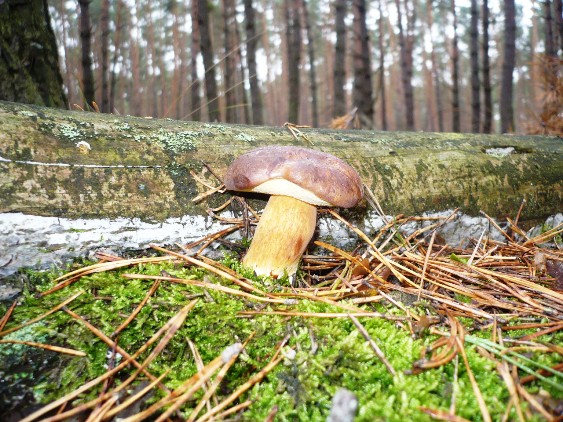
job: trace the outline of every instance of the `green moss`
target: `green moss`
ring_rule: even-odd
[[[420,352],[437,338],[432,336],[416,339],[392,322],[380,319],[362,318],[361,322],[397,372],[395,378],[390,374],[349,319],[328,319],[259,315],[251,318],[241,317],[239,312],[247,310],[292,310],[300,312],[338,312],[342,311],[320,302],[300,301],[295,305],[268,306],[215,291],[185,285],[162,282],[156,293],[131,324],[119,336],[119,344],[129,352],[134,352],[193,297],[201,297],[173,339],[148,369],[155,375],[171,370],[164,383],[172,389],[198,371],[186,342],[188,338],[195,343],[204,362],[209,362],[228,346],[255,333],[245,352],[232,367],[218,396],[225,397],[268,363],[283,338],[290,338],[284,350],[286,358],[259,384],[241,398],[255,401],[244,414],[244,420],[263,420],[275,405],[280,406],[276,420],[325,420],[330,410],[332,396],[342,386],[357,395],[360,405],[357,421],[423,421],[431,419],[420,411],[420,406],[444,410],[449,409],[454,383],[454,363],[416,375],[405,374],[420,357]],[[38,299],[36,292],[50,289],[59,273],[28,273],[25,292],[7,327],[9,328],[43,313],[78,291],[84,292],[68,307],[110,336],[145,296],[154,281],[122,278],[121,273],[159,275],[165,272],[175,277],[200,280],[236,287],[202,270],[170,264],[146,264],[130,268],[90,275],[57,292]],[[81,324],[61,310],[18,334],[29,340],[64,346],[84,351],[88,357],[74,358],[43,352],[54,361],[53,366],[40,377],[35,373],[28,384],[38,402],[47,403],[107,371],[108,347]],[[510,395],[496,372],[494,362],[479,355],[473,346],[466,346],[468,360],[494,419],[501,419]],[[27,346],[0,345],[0,371],[12,374],[6,378],[10,384],[29,376],[30,370],[20,364],[26,353],[38,353]],[[456,399],[458,415],[473,420],[480,414],[465,368],[460,360]],[[234,255],[228,255],[223,262],[238,271],[241,267]],[[545,353],[542,362],[552,365],[554,357]],[[100,391],[91,390],[81,400],[95,397]],[[490,333],[478,331],[477,336],[488,337]],[[184,409],[186,413],[194,403],[188,403]],[[257,282],[258,287],[273,288]],[[549,390],[549,386],[535,384]]]

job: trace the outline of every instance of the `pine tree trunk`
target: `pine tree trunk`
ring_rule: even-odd
[[[226,122],[231,123],[237,123],[237,110],[235,85],[236,81],[236,75],[237,71],[235,61],[235,48],[233,32],[233,27],[236,26],[235,11],[235,4],[234,0],[223,0],[223,29],[224,51],[225,56],[224,61],[225,70],[224,75],[224,92],[226,111]]]
[[[221,121],[218,97],[213,47],[211,38],[210,25],[209,6],[207,0],[192,0],[198,2],[198,23],[200,39],[200,45],[205,71],[205,88],[207,101],[208,117],[210,122]]]
[[[235,13],[235,22],[233,28],[234,41],[236,48],[235,57],[236,55],[236,65],[239,77],[237,81],[236,97],[238,106],[237,108],[238,112],[238,121],[249,125],[251,121],[251,114],[250,110],[251,104],[248,97],[248,92],[245,86],[246,81],[248,80],[247,69],[243,60],[242,47],[242,41],[237,16],[238,11],[235,6],[234,15]]]
[[[478,30],[479,10],[477,4],[477,0],[471,0],[470,47],[471,69],[471,80],[472,102],[472,133],[480,133],[480,91],[479,68],[479,58],[478,51],[479,47]]]
[[[82,89],[85,109],[90,109],[95,99],[94,78],[92,69],[91,48],[91,33],[89,8],[91,0],[79,0],[80,10],[80,35],[82,50]]]
[[[346,96],[345,92],[346,68],[346,30],[345,19],[347,11],[347,0],[335,0],[335,28],[336,38],[334,62],[333,106],[332,117],[338,117],[346,114]]]
[[[191,105],[191,112],[187,116],[190,120],[199,121],[201,120],[201,85],[197,70],[197,58],[201,50],[200,45],[199,10],[199,0],[191,0],[191,22],[192,26],[191,59],[191,83],[190,87]]]
[[[367,10],[365,0],[353,0],[354,30],[354,74],[353,97],[353,103],[358,109],[357,113],[360,118],[361,126],[367,128],[373,128],[373,103],[370,54],[369,43],[369,35],[367,30],[366,19]]]
[[[31,0],[23,2],[17,2],[17,6],[12,6],[10,2],[0,2],[0,99],[57,107],[67,107],[67,101],[63,88],[63,81],[59,70],[58,53],[55,36],[51,27],[47,0]]]
[[[385,59],[384,36],[385,32],[384,32],[382,4],[383,0],[378,0],[378,10],[379,14],[378,25],[379,37],[378,35],[379,58],[379,87],[380,91],[379,95],[381,100],[381,130],[385,131],[388,129],[386,112],[387,110],[386,102],[385,85]]]
[[[451,0],[451,7],[453,18],[453,26],[454,33],[452,43],[452,85],[452,131],[458,134],[461,130],[460,119],[460,104],[459,81],[459,53],[457,33],[457,16],[455,0]]]
[[[285,0],[284,4],[286,20],[287,57],[288,83],[288,122],[295,123],[299,123],[300,84],[300,72],[301,50],[302,39],[301,34],[301,28],[299,10],[299,0]]]
[[[544,11],[545,29],[545,54],[548,56],[556,56],[556,50],[554,37],[553,24],[552,9],[550,0],[543,0]]]
[[[514,128],[513,103],[513,73],[515,65],[516,51],[515,45],[516,33],[515,10],[515,4],[514,0],[504,0],[504,17],[505,21],[504,34],[504,47],[500,101],[501,133],[513,132]]]
[[[399,37],[402,85],[405,102],[406,130],[415,130],[414,95],[412,83],[413,63],[412,54],[414,40],[412,31],[414,30],[415,18],[415,4],[409,13],[408,0],[404,0],[404,4],[405,8],[404,13],[407,26],[406,29],[403,24],[403,13],[401,5],[401,0],[395,0],[398,15],[397,20],[397,25],[399,29]]]
[[[437,125],[439,131],[444,132],[444,122],[442,100],[441,90],[440,69],[436,59],[436,50],[433,45],[435,41],[432,36],[433,27],[434,27],[433,21],[432,4],[432,0],[427,0],[426,7],[426,16],[432,44],[430,55],[432,70],[432,75],[434,90]]]
[[[251,95],[252,111],[252,118],[251,123],[255,125],[263,125],[263,106],[258,77],[257,73],[256,54],[257,39],[255,13],[253,5],[253,0],[244,0],[245,24],[247,55],[247,62]]]
[[[116,28],[114,38],[114,51],[111,70],[109,100],[109,112],[111,113],[115,112],[115,104],[116,88],[117,78],[116,69],[119,58],[122,54],[121,47],[121,37],[124,25],[122,14],[123,14],[124,4],[122,0],[118,0],[116,5],[115,18],[115,26]]]
[[[302,6],[305,29],[307,36],[307,47],[309,66],[309,77],[312,113],[312,127],[319,127],[318,100],[316,73],[315,53],[314,36],[311,26],[311,22],[308,9],[308,5],[306,0],[301,0],[301,6]]]
[[[110,112],[109,101],[108,73],[109,65],[109,0],[102,0],[101,7],[100,25],[101,31],[101,41],[100,45],[101,51],[101,111],[105,113]]]
[[[489,43],[489,13],[488,0],[483,0],[482,13],[482,31],[483,35],[482,50],[482,57],[483,63],[482,67],[483,71],[484,110],[483,133],[492,133],[492,92],[490,72]]]

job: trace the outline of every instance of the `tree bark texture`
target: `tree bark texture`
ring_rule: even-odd
[[[346,114],[346,98],[344,89],[346,77],[346,27],[345,20],[347,9],[347,0],[335,0],[335,26],[336,38],[334,62],[333,104],[333,117],[339,117]]]
[[[91,0],[79,0],[80,10],[80,28],[81,50],[82,76],[82,90],[85,109],[91,109],[95,100],[94,76],[93,76],[91,52],[91,38],[90,15],[90,11],[89,9]]]
[[[483,133],[492,133],[492,91],[490,71],[489,44],[489,11],[488,0],[483,0],[482,11],[482,32],[483,36],[482,49],[482,57],[483,63],[482,67],[483,77],[483,94],[484,105],[483,128]]]
[[[382,8],[382,4],[383,0],[378,0],[378,13],[379,11],[378,27],[379,69],[378,68],[379,76],[379,96],[381,100],[381,129],[385,131],[388,129],[387,118],[387,110],[385,88],[385,54],[384,33],[385,35],[384,26],[384,18]]]
[[[287,63],[288,79],[288,122],[295,123],[299,123],[299,107],[301,90],[300,81],[301,44],[302,44],[300,16],[299,0],[285,0],[284,6],[286,18]]]
[[[515,8],[515,4],[514,0],[504,0],[504,47],[500,101],[501,134],[514,131],[513,100],[513,73],[515,65],[516,53],[515,39],[516,35]]]
[[[415,126],[414,97],[414,93],[412,84],[413,66],[413,49],[414,37],[413,32],[415,24],[416,14],[416,7],[413,3],[411,11],[409,9],[409,0],[395,0],[398,15],[397,22],[399,33],[400,56],[401,66],[401,74],[403,90],[403,94],[405,99],[406,130],[414,130]],[[405,17],[406,27],[403,24],[403,12]],[[404,12],[402,9],[401,2],[404,2]]]
[[[201,85],[197,70],[197,58],[201,50],[200,47],[199,11],[198,5],[199,0],[193,0],[191,7],[191,22],[192,26],[191,41],[191,59],[190,63],[191,73],[190,95],[191,99],[191,109],[188,116],[190,120],[201,121]]]
[[[55,36],[51,27],[47,1],[41,0],[23,1],[4,1],[0,3],[0,99],[42,105],[50,107],[59,107],[66,108],[68,104],[63,88],[63,81],[59,70],[58,53]]]
[[[318,99],[317,88],[316,71],[315,54],[314,35],[308,9],[308,4],[306,0],[301,0],[301,4],[303,12],[304,23],[307,36],[307,47],[309,66],[309,78],[312,113],[312,127],[319,127]]]
[[[480,91],[479,68],[479,53],[478,55],[479,45],[478,30],[479,12],[477,0],[471,0],[470,44],[471,75],[472,107],[472,133],[480,133]]]
[[[236,19],[235,0],[223,0],[223,20],[224,62],[225,69],[224,76],[224,92],[226,111],[226,122],[231,123],[238,123],[237,114],[236,81],[237,68],[235,58],[235,41],[233,31],[237,24]]]
[[[354,74],[353,97],[353,103],[358,109],[358,113],[362,127],[373,128],[373,102],[370,53],[369,42],[369,35],[366,22],[367,15],[366,0],[353,0],[354,29]]]
[[[190,215],[206,215],[208,207],[216,207],[228,199],[226,195],[217,194],[195,204],[192,199],[209,189],[194,179],[193,174],[215,186],[220,184],[209,171],[221,177],[234,157],[256,147],[271,145],[305,145],[283,128],[217,124],[136,118],[60,110],[0,102],[0,213],[20,212],[27,214],[73,218],[139,218],[144,221],[164,221],[169,218]],[[308,147],[331,153],[345,160],[357,169],[365,185],[375,194],[386,214],[413,214],[459,208],[466,214],[477,215],[482,210],[494,217],[514,216],[524,198],[527,202],[521,220],[541,219],[563,210],[563,142],[555,137],[360,131],[343,131],[311,129],[304,132],[315,145]],[[362,218],[371,210],[364,204],[352,210],[352,217]],[[88,142],[90,149],[81,146],[80,141]]]
[[[101,36],[101,107],[101,111],[106,113],[110,112],[109,103],[108,71],[109,67],[109,36],[110,32],[109,27],[109,0],[103,0],[101,4],[101,14],[100,18]]]
[[[198,6],[198,24],[200,39],[200,45],[205,71],[205,88],[207,101],[207,105],[209,121],[213,122],[221,120],[219,105],[214,58],[211,36],[209,6],[207,0],[197,0]]]
[[[247,54],[247,62],[251,95],[252,111],[252,119],[251,123],[255,125],[263,125],[263,111],[262,98],[257,73],[256,54],[257,40],[255,12],[253,5],[253,0],[244,0],[245,25]]]
[[[453,27],[454,33],[452,43],[452,85],[452,131],[457,133],[461,131],[460,120],[460,103],[459,80],[459,54],[457,30],[457,13],[455,0],[451,0],[451,7],[453,18]]]

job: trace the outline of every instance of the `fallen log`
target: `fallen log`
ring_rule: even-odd
[[[88,233],[93,236],[89,225],[96,221],[109,225],[119,221],[129,222],[125,229],[133,238],[139,227],[149,224],[158,234],[158,225],[177,224],[172,230],[176,235],[161,231],[163,242],[180,241],[211,229],[207,208],[219,205],[228,198],[223,195],[212,195],[197,203],[192,200],[220,184],[219,179],[233,158],[246,151],[264,145],[299,145],[328,152],[345,160],[358,170],[364,183],[374,194],[386,214],[420,214],[460,208],[465,215],[476,216],[481,210],[496,218],[515,215],[523,200],[528,201],[519,220],[540,221],[562,210],[563,172],[563,141],[556,137],[404,132],[346,131],[319,129],[302,129],[303,136],[296,138],[284,128],[264,127],[164,120],[62,110],[4,102],[0,102],[0,244],[7,245],[0,253],[0,266],[13,268],[21,259],[9,254],[25,238],[37,248],[64,250],[70,234]],[[43,220],[35,230],[36,238],[26,237],[14,226],[24,224],[28,230],[32,217],[54,219],[65,227],[54,241],[53,234],[42,233],[43,226],[55,220]],[[374,214],[373,209],[364,203],[348,216],[359,223]],[[112,233],[123,230],[110,228],[105,240],[111,242]]]

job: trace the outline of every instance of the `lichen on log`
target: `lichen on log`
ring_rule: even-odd
[[[207,173],[206,165],[220,176],[235,156],[256,147],[266,145],[308,145],[304,140],[295,138],[283,128],[263,127],[150,119],[50,109],[0,101],[0,212],[19,212],[45,216],[82,217],[137,217],[149,221],[163,221],[168,218],[186,215],[205,214],[208,203],[193,204],[192,199],[206,189],[195,181],[190,172]],[[375,194],[387,214],[418,214],[460,207],[465,214],[475,215],[481,210],[494,217],[513,215],[523,199],[528,200],[521,219],[541,219],[562,210],[563,141],[554,137],[435,133],[358,131],[306,129],[305,133],[312,143],[311,148],[322,150],[343,158],[358,170],[364,182]],[[80,141],[86,142],[90,149],[77,147]]]

